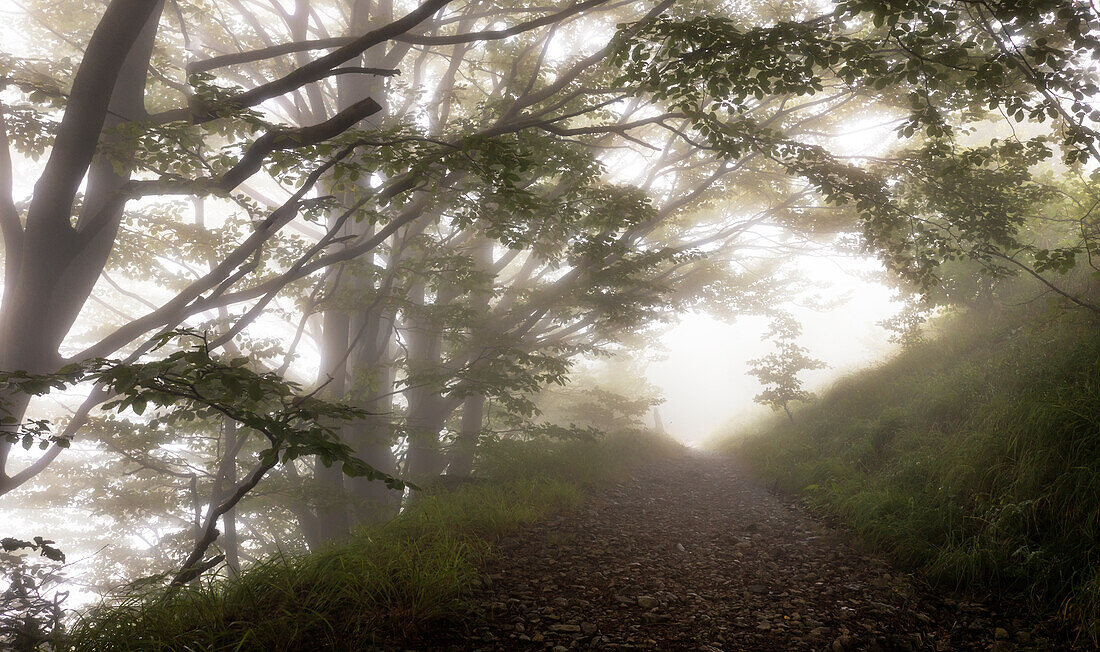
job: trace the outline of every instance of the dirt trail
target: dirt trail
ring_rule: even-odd
[[[502,542],[486,570],[490,579],[477,591],[484,618],[472,620],[467,629],[435,634],[431,643],[415,647],[419,650],[667,650],[671,651],[806,650],[992,650],[1062,649],[1035,636],[1023,622],[974,602],[946,599],[914,585],[883,562],[853,549],[844,537],[807,517],[801,510],[766,491],[727,458],[693,453],[637,474],[634,479],[605,490],[581,510],[538,525]]]

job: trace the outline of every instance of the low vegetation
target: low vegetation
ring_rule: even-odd
[[[802,494],[814,507],[847,523],[863,539],[944,587],[979,591],[1012,592],[1028,596],[1036,610],[1059,613],[1095,641],[1100,633],[1100,428],[1100,333],[1093,318],[1061,312],[1053,315],[1036,305],[1008,310],[971,310],[941,323],[939,336],[910,348],[883,365],[839,381],[819,402],[796,413],[793,424],[779,418],[746,437],[728,440],[727,447],[784,491]]]
[[[84,616],[70,633],[71,650],[297,650],[318,649],[361,650],[380,640],[409,637],[424,627],[464,615],[467,609],[466,598],[479,576],[478,565],[499,538],[527,524],[579,505],[585,488],[620,477],[639,464],[672,454],[678,446],[663,437],[635,432],[593,440],[519,442],[506,440],[485,447],[477,480],[452,491],[430,489],[412,499],[400,516],[385,525],[357,533],[349,542],[312,554],[278,556],[248,568],[238,578],[219,576],[165,595],[163,588],[136,590],[120,601],[106,604]]]

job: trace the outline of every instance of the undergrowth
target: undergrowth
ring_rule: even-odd
[[[597,441],[536,442],[500,442],[484,447],[478,475],[487,481],[466,485],[453,492],[428,492],[417,497],[401,515],[385,525],[359,533],[348,543],[309,554],[281,556],[250,566],[237,578],[217,577],[172,593],[145,591],[99,607],[81,617],[70,632],[71,650],[351,650],[369,649],[382,639],[402,639],[429,625],[461,617],[467,610],[466,598],[478,577],[478,566],[497,539],[523,526],[581,503],[584,487],[619,478],[634,466],[670,454],[677,445],[664,438],[639,433],[607,437]]]
[[[1095,643],[1100,635],[1100,332],[1094,319],[1072,314],[1046,315],[1032,309],[957,316],[938,338],[904,352],[887,363],[838,382],[819,402],[800,411],[793,425],[777,419],[744,438],[731,438],[725,445],[785,491],[803,494],[812,505],[850,525],[862,538],[942,586],[973,591],[1006,592],[1026,596],[1037,611],[1059,613]]]

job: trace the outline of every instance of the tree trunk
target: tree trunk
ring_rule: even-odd
[[[428,392],[421,392],[420,397],[410,403],[410,411],[406,419],[406,425],[408,433],[408,452],[406,476],[414,482],[424,482],[432,480],[443,471],[444,461],[440,448],[439,437],[446,419],[447,413],[441,397],[437,394],[433,396]]]
[[[448,471],[448,475],[464,477],[471,475],[477,446],[483,425],[486,402],[485,396],[477,394],[471,394],[464,399],[460,432],[455,442]]]
[[[317,382],[325,385],[319,394],[326,399],[338,401],[343,399],[346,391],[347,365],[347,350],[349,334],[349,316],[344,312],[329,309],[323,316],[321,375]],[[350,532],[350,526],[344,496],[344,476],[342,467],[338,462],[327,467],[318,461],[315,465],[314,476],[318,490],[315,498],[317,502],[317,538],[324,542],[342,539]]]
[[[235,576],[240,574],[239,536],[237,531],[236,512],[235,507],[224,514],[222,518],[224,533],[222,537],[222,546],[225,556],[226,562],[232,574]]]
[[[131,171],[119,133],[103,133],[125,121],[145,117],[144,96],[147,71],[164,0],[112,0],[92,35],[76,75],[67,106],[49,158],[37,184],[27,214],[26,227],[18,239],[5,239],[5,288],[0,310],[0,369],[50,373],[61,364],[58,351],[100,275],[113,246],[125,203],[118,191],[130,178]],[[16,487],[6,470],[11,443],[0,439],[0,495]],[[29,401],[28,396],[0,396],[0,400],[15,419],[22,421]],[[87,182],[83,209],[74,227],[72,216],[76,195],[87,174]],[[105,154],[100,148],[117,148]]]
[[[351,374],[356,402],[372,415],[345,428],[347,441],[358,457],[380,471],[392,474],[396,472],[396,462],[392,450],[392,435],[388,413],[392,411],[392,396],[389,391],[394,382],[394,369],[389,363],[392,338],[393,315],[376,305],[368,305],[358,312],[353,338],[355,349],[352,353]],[[401,496],[388,489],[384,483],[349,477],[347,484],[352,501],[350,508],[352,522],[361,526],[387,519],[394,514]],[[351,75],[337,78],[340,103],[349,105],[368,97],[374,98],[384,109],[362,123],[363,128],[379,128],[388,112],[385,78],[366,75]],[[382,0],[372,7],[371,0],[352,0],[351,29],[353,34],[365,33],[372,23],[387,23],[393,20],[392,1]],[[379,45],[364,52],[359,62],[365,67],[382,67],[386,52],[386,45]],[[365,295],[385,291],[370,285],[364,285]],[[368,394],[386,394],[384,398],[365,400]]]
[[[467,476],[471,474],[478,441],[483,427],[486,397],[480,394],[472,394],[463,398],[463,409],[460,430],[453,447],[448,471],[449,475]],[[474,314],[483,316],[481,322],[473,325],[478,341],[490,336],[490,325],[483,319],[490,314],[490,301],[493,295],[491,281],[488,285],[471,292],[471,304]],[[489,279],[493,279],[493,240],[479,236],[473,243],[470,253],[474,267],[480,272],[486,274]]]
[[[381,314],[373,310],[364,310],[360,317],[363,323],[362,343],[358,346],[354,357],[353,376],[356,386],[352,392],[358,397],[367,397],[357,404],[370,414],[345,428],[346,437],[357,457],[379,470],[391,474],[397,474],[397,465],[393,450],[393,433],[391,422],[393,399],[390,390],[394,383],[395,371],[393,366],[392,337],[393,316]],[[353,501],[351,508],[353,522],[360,527],[387,520],[395,515],[400,502],[401,494],[389,489],[384,483],[360,478],[349,478],[347,485]]]
[[[372,371],[358,366],[362,361],[376,359],[374,341],[363,342],[365,331],[371,329],[370,319],[379,319],[378,313],[358,315],[353,329],[351,313],[344,308],[334,306],[326,310],[324,317],[321,373],[331,376],[324,395],[333,400],[349,400],[349,382]],[[350,535],[352,520],[361,521],[363,516],[348,500],[349,495],[375,495],[377,488],[365,489],[365,481],[344,477],[341,465],[335,465],[328,468],[318,465],[314,474],[319,488],[317,518],[321,531],[316,535],[325,541],[342,539]],[[342,111],[370,96],[385,108],[385,91],[383,78],[367,75],[348,75],[337,78],[337,110]],[[355,435],[364,425],[357,423],[340,428],[342,435],[360,458],[384,471],[394,464],[386,459],[390,449],[378,445],[376,433]],[[370,0],[350,0],[350,32],[354,35],[364,32],[373,19],[388,23],[392,18],[392,9],[387,2],[380,3],[372,17]],[[353,295],[358,291],[374,289],[355,285],[361,281],[345,270],[338,270],[332,289]],[[372,62],[384,55],[385,45],[379,45],[366,51],[360,59],[360,65],[373,66]],[[376,128],[384,117],[384,109],[359,125],[363,128]],[[307,3],[299,1],[296,11],[303,21],[308,12]],[[357,224],[345,227],[349,235],[356,235]],[[345,195],[345,204],[351,204],[355,198]],[[312,100],[310,105],[317,106],[318,102]]]
[[[217,498],[210,503],[215,505],[238,484],[236,459],[247,435],[238,432],[237,422],[226,417],[223,421],[223,443],[224,451],[222,464],[220,465],[217,480]],[[239,574],[240,570],[239,543],[236,520],[236,508],[234,507],[222,515],[224,534],[221,541],[227,564],[234,575]]]
[[[405,475],[414,482],[424,482],[438,476],[442,470],[443,462],[440,450],[439,438],[446,416],[442,398],[436,384],[435,376],[439,373],[442,363],[442,329],[427,312],[424,281],[418,281],[410,291],[410,303],[416,306],[407,319],[408,359],[407,363],[411,384],[405,393],[408,404],[406,419],[406,430],[408,445]]]

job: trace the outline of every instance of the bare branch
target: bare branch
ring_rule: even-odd
[[[336,68],[328,72],[326,76],[335,76],[349,74],[362,74],[387,77],[401,75],[400,69],[356,66],[346,66],[344,67]]]
[[[455,45],[480,41],[500,40],[547,25],[559,22],[563,19],[604,3],[609,0],[589,0],[569,7],[559,12],[521,23],[507,29],[479,31],[462,34],[436,36],[403,34],[395,36],[393,40],[409,44],[431,46]],[[348,45],[356,40],[352,37],[330,38],[283,44],[246,52],[224,55],[193,63],[188,66],[189,73],[208,71],[222,67],[254,62],[288,54],[323,49],[335,48]]]
[[[119,328],[103,339],[71,358],[76,361],[94,357],[105,357],[144,333],[165,325],[175,325],[194,312],[191,304],[202,297],[203,293],[213,290],[215,296],[226,290],[228,280],[234,282],[241,276],[234,271],[247,270],[246,262],[278,231],[296,217],[303,198],[316,184],[322,175],[329,171],[338,161],[350,155],[354,148],[349,146],[332,159],[315,169],[307,176],[302,185],[288,200],[272,212],[265,221],[258,225],[250,236],[205,275],[194,282],[158,309]]]
[[[240,161],[219,180],[218,185],[224,191],[231,190],[258,171],[268,155],[277,150],[293,149],[317,144],[341,134],[361,120],[382,110],[381,106],[371,98],[366,98],[342,111],[324,122],[311,126],[274,131],[263,135],[248,148]]]
[[[554,96],[580,76],[584,71],[606,58],[614,46],[610,43],[598,51],[581,60],[571,68],[560,75],[553,83],[538,91],[531,93],[525,93],[514,102],[502,116],[498,122],[497,127],[486,130],[485,135],[497,135],[499,129],[511,130],[507,123],[517,116],[524,109],[544,101]],[[624,35],[628,37],[640,30],[652,19],[658,16],[675,2],[675,0],[663,0],[630,28],[624,31]]]
[[[389,40],[408,31],[451,2],[451,0],[429,0],[402,18],[354,39],[345,45],[328,54],[297,68],[286,76],[244,92],[233,98],[230,103],[233,108],[242,108],[255,106],[265,101],[294,90],[312,82],[325,78],[336,67],[360,55],[369,48]],[[200,110],[192,117],[198,121],[206,121],[217,117],[208,110]]]

